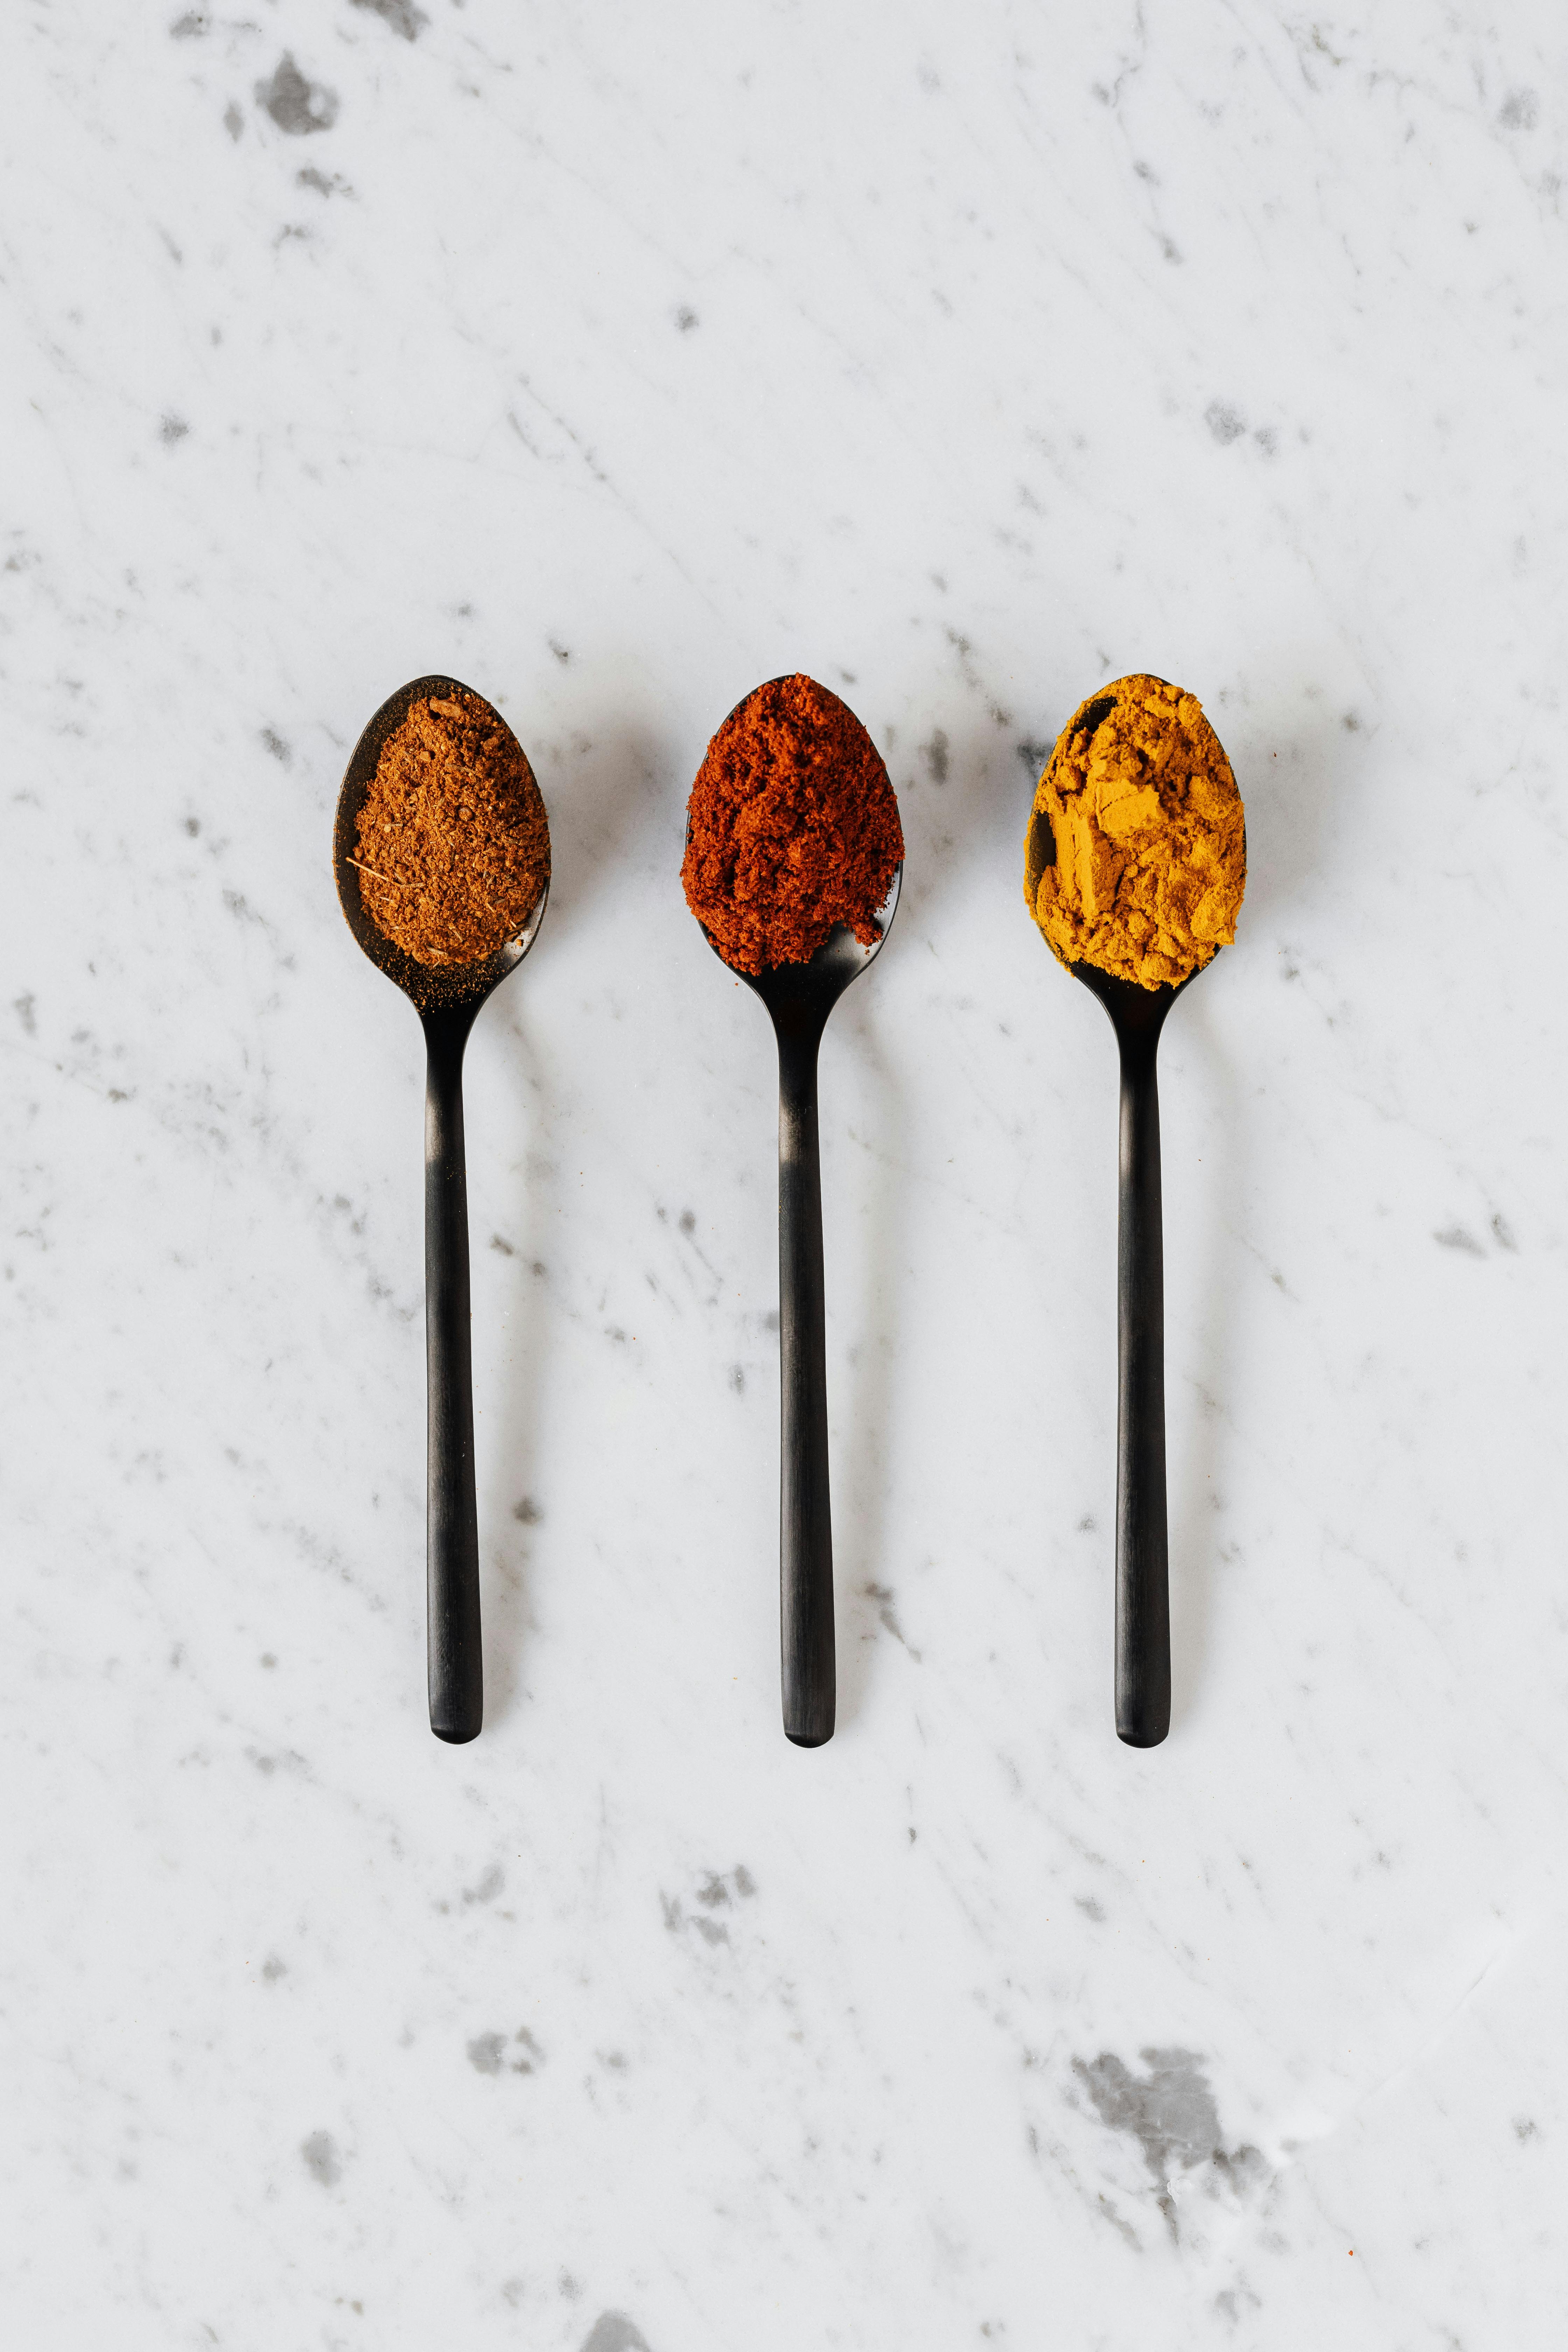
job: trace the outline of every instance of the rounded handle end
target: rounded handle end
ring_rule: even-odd
[[[1122,1743],[1136,1748],[1152,1748],[1163,1743],[1167,1738],[1169,1728],[1169,1706],[1162,1712],[1144,1715],[1119,1716],[1116,1734]]]
[[[482,1727],[482,1715],[470,1717],[460,1717],[453,1720],[438,1721],[433,1717],[431,1722],[431,1731],[437,1739],[448,1744],[466,1744],[478,1738]]]

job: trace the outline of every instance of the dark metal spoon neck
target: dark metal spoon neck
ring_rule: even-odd
[[[826,1030],[827,1009],[786,1010],[773,1009],[773,1016],[780,1064],[781,1087],[786,1096],[805,1089],[815,1093],[820,1044]]]
[[[464,1054],[482,1000],[423,1011],[421,1020],[426,1044],[428,1065],[432,1082],[457,1083],[460,1080]]]
[[[1122,1088],[1146,1087],[1152,1081],[1156,1069],[1163,1021],[1147,1028],[1134,1030],[1118,1026],[1117,1038]]]

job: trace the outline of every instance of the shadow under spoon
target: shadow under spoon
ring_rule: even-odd
[[[1116,1549],[1115,1709],[1118,1738],[1142,1748],[1161,1744],[1169,1731],[1172,1699],[1165,1438],[1162,1174],[1156,1062],[1161,1034],[1171,1005],[1196,976],[1150,989],[1080,961],[1068,970],[1102,1004],[1116,1034],[1121,1072],[1118,1265],[1119,1388]],[[1042,809],[1031,820],[1026,850],[1026,880],[1037,891],[1040,875],[1057,855],[1048,814]]]
[[[881,952],[897,908],[903,869],[901,860],[876,919],[879,936],[867,947],[845,926],[837,926],[808,962],[772,967],[754,974],[726,965],[760,997],[773,1024],[780,1066],[779,1183],[781,1424],[781,1655],[784,1727],[790,1741],[805,1748],[820,1746],[832,1738],[836,1716],[836,1661],[826,1401],[825,1294],[817,1090],[818,1050],[829,1014],[842,993]]]
[[[379,930],[362,902],[356,856],[358,817],[385,742],[418,700],[475,691],[444,674],[413,679],[387,698],[368,722],[347,765],[334,821],[333,860],[339,898],[350,929],[365,955],[410,997],[423,1023],[427,1055],[425,1204],[428,1435],[427,1475],[427,1629],[429,1719],[435,1736],[452,1744],[472,1740],[483,1726],[483,1687],[471,1370],[470,1288],[461,1073],[466,1045],[479,1010],[500,982],[520,963],[536,938],[550,892],[547,881],[521,929],[492,954],[473,963],[438,968],[419,964]],[[487,703],[498,729],[507,724]]]

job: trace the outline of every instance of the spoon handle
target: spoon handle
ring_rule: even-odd
[[[1121,1039],[1119,1279],[1119,1386],[1115,1694],[1117,1735],[1129,1745],[1150,1748],[1165,1739],[1170,1724],[1171,1691],[1163,1369],[1163,1230],[1156,1029]]]
[[[822,1024],[809,1021],[797,1029],[779,1025],[780,1126],[781,1591],[783,1716],[786,1737],[800,1747],[817,1747],[831,1738],[836,1720],[836,1669],[826,1399],[824,1262],[817,1112],[817,1053]]]
[[[465,1018],[432,1013],[425,1022],[428,1056],[426,1136],[426,1268],[428,1412],[427,1502],[427,1629],[429,1714],[432,1731],[442,1740],[459,1744],[478,1737],[484,1716],[471,1373],[469,1266],[461,1072],[471,1014]]]

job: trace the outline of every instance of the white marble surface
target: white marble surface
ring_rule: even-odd
[[[1556,2344],[1565,2228],[1563,984],[1568,394],[1564,21],[1546,2],[1311,21],[1253,3],[1056,10],[263,0],[248,15],[37,5],[14,14],[0,104],[5,298],[5,2092],[7,2341],[140,2348],[521,2347],[531,2352],[1420,2352]],[[1019,890],[1033,767],[1069,709],[1107,675],[1151,668],[1205,700],[1249,812],[1252,883],[1236,950],[1183,1002],[1163,1055],[1176,1721],[1144,1756],[1112,1736],[1110,1689],[1115,1067],[1104,1020],[1049,962]],[[789,1748],[777,1725],[773,1071],[762,1016],[716,970],[677,881],[681,809],[710,730],[759,679],[803,667],[844,693],[887,748],[910,840],[896,932],[835,1021],[823,1060],[842,1728],[829,1748]],[[347,747],[395,683],[447,667],[502,704],[535,760],[556,841],[556,888],[537,950],[476,1034],[468,1072],[489,1719],[477,1745],[441,1748],[425,1726],[418,1025],[355,951],[326,852]]]

